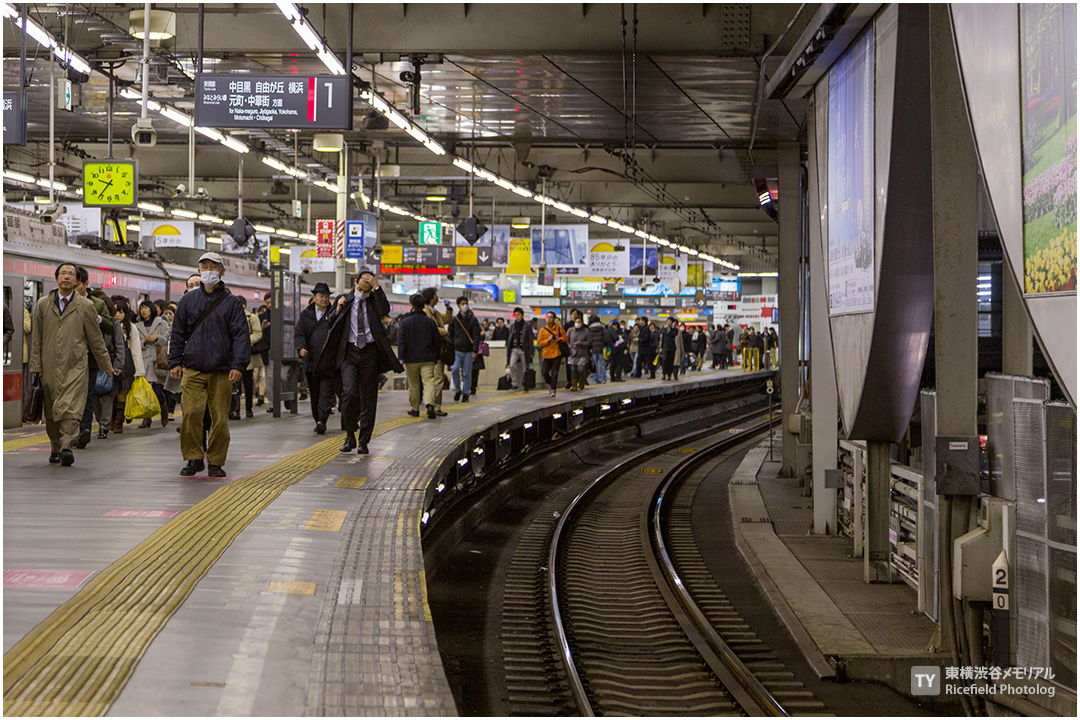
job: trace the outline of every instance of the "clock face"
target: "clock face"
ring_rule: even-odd
[[[91,206],[124,207],[136,205],[137,173],[134,161],[104,160],[106,161],[86,161],[83,167],[83,177],[84,205]]]

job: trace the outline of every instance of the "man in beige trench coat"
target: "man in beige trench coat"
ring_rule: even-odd
[[[74,463],[72,445],[79,433],[79,424],[87,399],[88,351],[94,354],[99,369],[112,373],[109,355],[98,325],[100,319],[91,301],[76,292],[76,267],[71,263],[62,263],[56,268],[55,275],[58,287],[36,303],[34,310],[30,371],[40,379],[44,393],[44,415],[51,448],[49,462],[69,466]]]

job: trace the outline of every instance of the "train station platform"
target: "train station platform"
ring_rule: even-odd
[[[275,419],[264,412],[230,424],[232,440],[225,479],[179,477],[183,464],[174,427],[126,428],[123,435],[93,440],[69,469],[47,464],[48,440],[32,428],[4,435],[4,674],[6,715],[454,715],[456,711],[441,663],[426,596],[425,569],[420,536],[431,480],[466,439],[513,417],[639,396],[681,393],[749,377],[738,371],[695,372],[681,382],[638,381],[592,386],[583,392],[480,393],[468,404],[446,401],[446,419],[409,418],[405,392],[383,390],[369,456],[339,453],[343,435],[315,436],[306,402],[297,414]]]

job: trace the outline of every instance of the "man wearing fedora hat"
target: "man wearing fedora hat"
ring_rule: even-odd
[[[315,420],[315,433],[324,434],[326,430],[326,423],[335,400],[336,374],[319,372],[319,363],[326,345],[334,315],[330,300],[330,289],[326,283],[320,282],[313,287],[313,302],[302,311],[295,326],[295,346],[303,362],[310,395],[312,413]]]
[[[215,252],[204,252],[199,259],[201,289],[187,293],[180,299],[174,316],[169,345],[170,376],[181,381],[183,415],[181,429],[181,451],[187,463],[180,474],[187,477],[204,470],[204,456],[209,466],[208,473],[211,477],[225,477],[224,465],[230,442],[228,423],[232,384],[242,379],[244,370],[250,362],[251,346],[248,323],[239,298],[231,293],[222,281],[225,270],[221,256]],[[212,423],[205,451],[203,444],[203,416],[208,408]]]

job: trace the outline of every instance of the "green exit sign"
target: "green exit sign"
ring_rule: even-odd
[[[439,245],[441,242],[441,223],[437,222],[420,222],[420,230],[419,243],[422,245]]]

